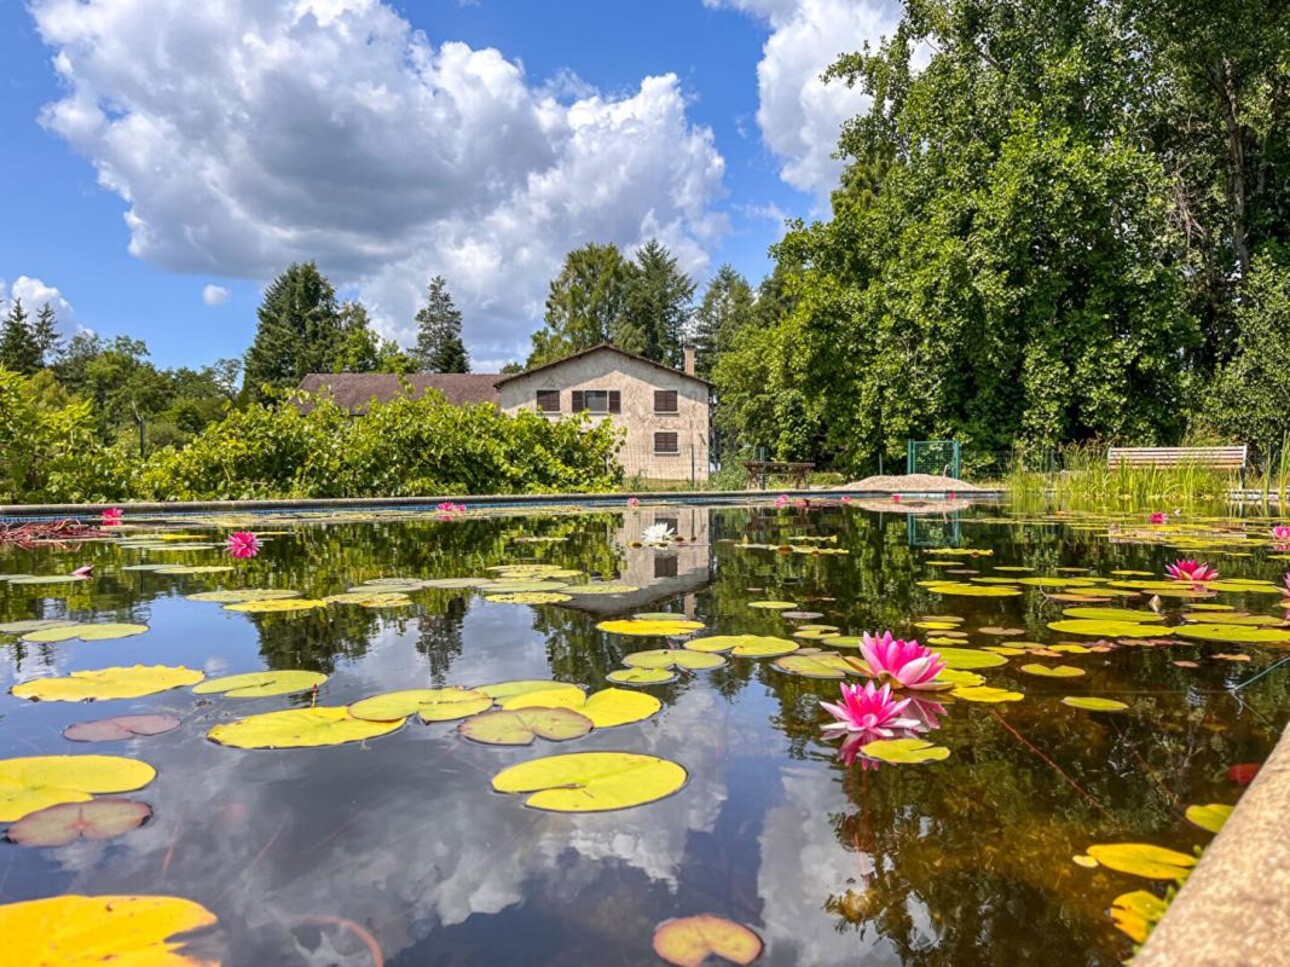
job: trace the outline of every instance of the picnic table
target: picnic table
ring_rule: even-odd
[[[777,475],[792,476],[794,489],[805,489],[808,475],[816,465],[812,462],[758,461],[745,461],[743,465],[748,475],[748,486],[765,490],[768,476]]]

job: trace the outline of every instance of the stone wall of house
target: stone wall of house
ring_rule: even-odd
[[[704,482],[709,475],[710,391],[707,383],[607,349],[575,357],[530,374],[524,374],[500,384],[500,405],[505,412],[513,414],[522,409],[537,410],[537,391],[559,391],[561,411],[551,417],[571,415],[573,391],[618,391],[621,395],[621,413],[601,416],[593,414],[593,420],[609,419],[626,429],[626,440],[620,456],[626,475],[682,482]],[[655,390],[676,390],[678,401],[676,414],[655,413]],[[676,432],[679,452],[672,454],[655,452],[656,433]]]

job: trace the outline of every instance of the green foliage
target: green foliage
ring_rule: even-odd
[[[625,310],[616,327],[610,330],[610,341],[621,348],[672,367],[681,365],[683,335],[691,314],[691,304],[696,284],[680,269],[675,257],[656,240],[651,239],[637,251],[635,261],[629,270],[625,296]]]
[[[293,264],[271,283],[257,312],[259,323],[254,341],[246,355],[245,366],[246,388],[253,398],[259,398],[261,387],[292,388],[308,373],[332,372],[345,355],[350,336],[336,299],[335,289],[313,262]]]
[[[351,417],[327,399],[309,400],[307,406],[252,404],[208,428],[183,449],[156,454],[142,474],[140,494],[158,499],[221,499],[395,496],[429,495],[439,493],[547,492],[612,488],[622,477],[614,456],[621,441],[611,424],[588,428],[583,419],[550,420],[528,411],[511,418],[492,406],[452,406],[435,392],[424,397],[374,405],[364,416]]]
[[[0,366],[18,373],[29,374],[36,372],[42,366],[42,354],[28,315],[22,305],[21,299],[15,299],[6,318],[0,329]]]
[[[41,307],[31,328],[32,336],[40,355],[42,367],[50,367],[56,364],[62,353],[62,340],[58,332],[56,315],[52,306],[47,301]]]
[[[710,281],[700,305],[694,314],[694,323],[692,341],[696,351],[696,374],[710,379],[717,359],[734,348],[741,333],[753,321],[755,301],[753,291],[747,280],[728,264],[724,264]]]
[[[441,276],[437,276],[429,282],[427,304],[417,312],[415,319],[418,329],[417,344],[412,356],[422,372],[463,373],[470,371],[469,358],[462,340],[462,314],[456,307],[447,288],[447,281]]]

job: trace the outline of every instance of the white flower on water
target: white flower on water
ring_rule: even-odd
[[[674,531],[664,523],[657,523],[645,528],[642,534],[642,544],[656,546],[665,546],[671,543],[677,535]]]

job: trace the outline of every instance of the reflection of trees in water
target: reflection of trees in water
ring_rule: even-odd
[[[464,596],[456,595],[449,598],[441,612],[422,614],[418,620],[418,632],[415,649],[428,660],[431,682],[440,686],[448,684],[448,676],[453,660],[461,655],[463,650],[462,627],[468,608],[468,601]]]

